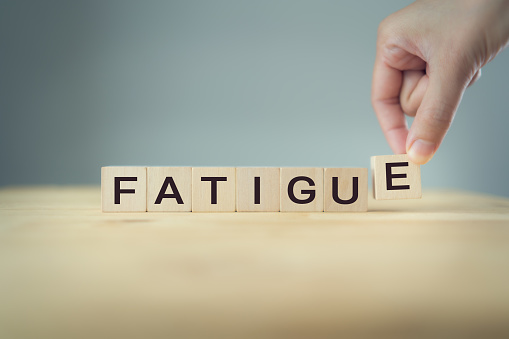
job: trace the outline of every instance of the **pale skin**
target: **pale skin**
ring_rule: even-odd
[[[433,157],[449,128],[466,88],[478,80],[481,74],[481,68],[489,62],[509,44],[509,0],[419,0],[386,18],[379,26],[376,59],[373,73],[372,92],[372,104],[387,141],[395,154],[407,153],[411,161],[420,164],[425,164]],[[409,131],[406,123],[405,114],[415,118]]]

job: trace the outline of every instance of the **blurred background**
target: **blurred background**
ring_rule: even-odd
[[[52,184],[100,184],[100,166],[110,165],[225,166],[260,166],[369,167],[369,156],[391,154],[371,107],[370,94],[377,28],[382,19],[412,1],[237,1],[194,1],[0,1],[0,186]],[[508,160],[509,52],[505,51],[483,69],[482,78],[467,91],[451,129],[435,158],[421,169],[423,188],[456,188],[509,196]]]

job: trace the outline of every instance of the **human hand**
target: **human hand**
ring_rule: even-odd
[[[382,129],[389,144],[395,154],[408,153],[409,159],[418,164],[424,164],[432,158],[442,141],[450,126],[465,89],[480,77],[482,67],[490,61],[504,48],[509,44],[509,0],[419,0],[388,17],[379,25],[377,44],[377,50],[372,83],[372,103]],[[409,131],[406,123],[405,114],[415,118]]]

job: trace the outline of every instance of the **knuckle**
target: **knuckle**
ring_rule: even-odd
[[[381,21],[378,27],[377,33],[379,39],[385,40],[390,34],[391,29],[392,25],[392,14]]]

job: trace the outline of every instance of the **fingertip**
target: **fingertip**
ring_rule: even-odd
[[[390,130],[391,131],[386,132],[386,138],[394,154],[405,154],[406,152],[406,146],[405,148],[406,141],[408,134],[408,130],[406,126],[405,126],[398,128]]]
[[[400,144],[394,145],[392,143],[391,148],[394,154],[405,154],[406,152],[406,150],[404,146]]]
[[[420,139],[418,139],[411,143],[407,149],[407,153],[410,160],[415,163],[421,165],[426,164],[434,155],[436,151],[436,144],[432,142]]]

